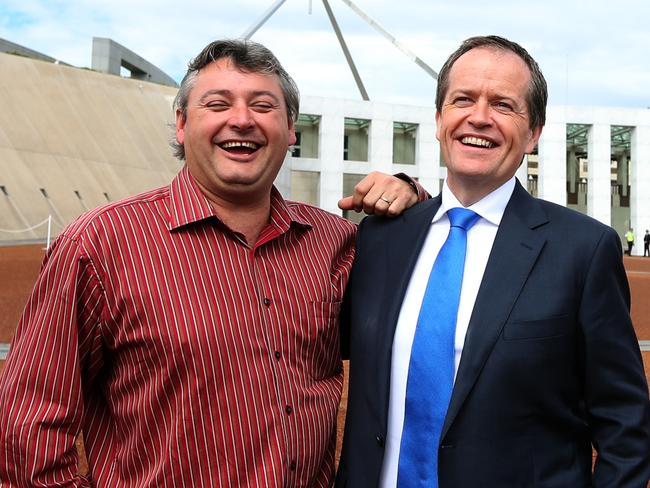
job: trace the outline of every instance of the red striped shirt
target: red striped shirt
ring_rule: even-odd
[[[18,327],[0,382],[0,486],[87,486],[89,481],[78,476],[74,439],[83,429],[91,481],[96,486],[243,487],[330,486],[333,478],[336,416],[342,385],[337,315],[353,258],[355,227],[350,222],[308,205],[284,201],[277,191],[273,191],[270,220],[253,249],[221,222],[184,167],[172,184],[89,212],[63,231],[49,252]]]

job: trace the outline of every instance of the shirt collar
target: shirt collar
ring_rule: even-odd
[[[311,227],[313,224],[307,219],[296,212],[296,203],[285,201],[281,194],[274,185],[271,192],[271,201],[270,224],[282,231],[286,231],[290,227],[291,223],[295,223],[301,226]]]
[[[170,188],[169,229],[172,230],[196,222],[210,218],[219,218],[206,196],[201,192],[189,170],[186,164],[171,183]],[[282,232],[287,231],[293,223],[303,226],[311,227],[312,223],[296,213],[291,204],[285,201],[278,190],[273,186],[271,192],[271,201],[270,224]]]
[[[468,208],[478,214],[484,219],[498,227],[505,211],[507,204],[511,197],[515,187],[516,178],[514,176],[496,189]],[[434,217],[433,222],[440,220],[446,213],[449,209],[463,206],[448,187],[446,179],[442,191],[442,202],[440,207]]]

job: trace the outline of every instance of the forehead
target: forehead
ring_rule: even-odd
[[[247,92],[269,92],[283,99],[282,90],[279,78],[276,74],[250,71],[238,66],[229,58],[221,58],[201,68],[197,73],[194,85],[192,92],[200,92],[199,94],[207,90],[227,90],[234,93]]]
[[[452,66],[449,73],[449,90],[471,88],[488,85],[494,88],[505,89],[520,91],[523,97],[531,79],[531,73],[525,62],[516,54],[508,50],[489,47],[478,47],[464,53]]]

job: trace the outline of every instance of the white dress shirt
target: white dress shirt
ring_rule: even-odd
[[[449,221],[446,213],[449,209],[463,206],[453,194],[445,181],[442,192],[442,203],[434,218],[410,279],[400,312],[393,341],[388,426],[386,441],[386,449],[381,472],[380,488],[396,488],[399,454],[404,418],[406,389],[411,350],[421,305],[430,273],[436,258],[447,237],[449,230]],[[455,375],[458,370],[466,333],[476,298],[497,231],[504,212],[515,186],[515,177],[468,208],[479,214],[480,218],[467,234],[467,247],[456,328],[455,343]]]

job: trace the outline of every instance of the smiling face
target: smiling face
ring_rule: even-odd
[[[542,127],[531,129],[526,97],[530,81],[530,72],[525,63],[513,52],[490,48],[475,48],[462,55],[453,65],[449,73],[449,83],[441,111],[436,114],[437,134],[443,157],[448,169],[447,178],[449,187],[457,198],[466,206],[473,204],[503,184],[514,175],[524,155],[533,151],[541,133]]]
[[[222,58],[206,66],[198,72],[188,98],[186,117],[179,108],[176,114],[176,137],[178,142],[184,145],[186,162],[190,172],[206,196],[215,204],[219,205],[225,202],[252,204],[262,201],[268,201],[272,184],[284,160],[289,146],[296,142],[293,122],[288,116],[285,102],[278,78],[274,75],[244,72],[240,70],[227,58]]]

